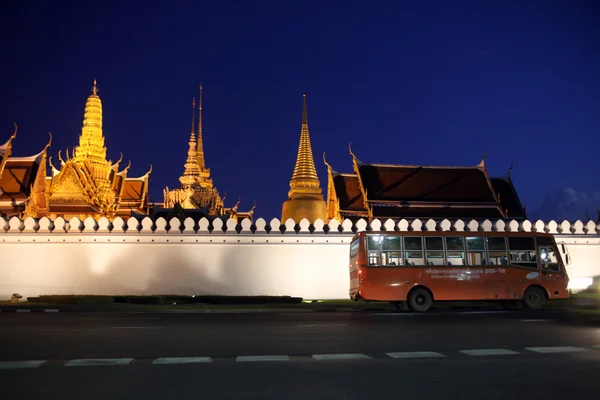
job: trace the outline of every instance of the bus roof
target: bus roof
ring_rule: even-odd
[[[529,237],[533,236],[538,237],[554,237],[552,234],[544,232],[526,232],[520,231],[516,232],[488,231],[361,231],[354,235],[353,239],[367,235],[407,236],[463,236],[467,237],[480,236],[487,236],[494,237],[492,236],[515,237]]]

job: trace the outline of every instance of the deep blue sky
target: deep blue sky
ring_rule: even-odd
[[[48,130],[55,136],[50,154],[77,144],[85,101],[96,78],[104,108],[104,132],[110,158],[117,160],[120,152],[133,163],[130,176],[143,175],[152,163],[151,198],[161,202],[164,186],[177,187],[188,147],[191,98],[198,95],[198,84],[204,84],[204,140],[207,163],[220,193],[226,192],[229,207],[241,195],[243,210],[257,202],[257,216],[279,218],[294,166],[300,132],[302,93],[307,92],[309,125],[319,176],[325,193],[327,181],[322,152],[337,171],[351,172],[348,142],[362,161],[400,164],[477,165],[487,148],[489,174],[503,175],[514,158],[513,180],[529,211],[541,206],[544,194],[567,187],[581,193],[600,189],[600,27],[600,7],[593,1],[209,1],[145,1],[125,6],[115,2],[10,1],[0,5],[0,47],[3,72],[0,76],[0,142],[9,138],[14,120],[20,128],[13,155],[22,156],[39,152],[47,141]]]

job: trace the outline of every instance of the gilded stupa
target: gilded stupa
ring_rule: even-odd
[[[186,161],[184,165],[184,171],[179,180],[182,186],[172,190],[167,187],[163,190],[164,198],[164,209],[183,209],[177,215],[181,218],[191,213],[184,210],[193,210],[200,211],[207,217],[216,217],[227,216],[235,219],[252,218],[254,208],[248,212],[238,212],[239,201],[231,208],[224,207],[224,199],[215,187],[210,174],[210,169],[206,167],[203,142],[202,97],[202,86],[200,86],[199,108],[197,137],[195,127],[195,111],[196,103],[194,98],[192,102],[192,121]]]
[[[303,95],[303,107],[302,124],[299,147],[295,166],[290,184],[290,189],[288,193],[288,200],[284,201],[282,208],[282,224],[289,218],[298,223],[305,217],[311,224],[318,219],[325,221],[326,211],[326,207],[316,170],[311,145],[308,125],[306,99],[306,95]]]
[[[134,212],[146,214],[148,210],[148,183],[151,170],[140,178],[127,178],[130,165],[119,172],[119,168],[122,158],[114,164],[106,158],[107,151],[102,128],[102,104],[95,79],[92,94],[88,97],[85,107],[83,124],[78,146],[74,148],[70,156],[67,148],[64,160],[59,150],[60,169],[55,168],[49,159],[52,172],[51,176],[46,178],[43,204],[31,198],[29,215],[37,217],[46,216],[52,219],[60,216],[66,219],[74,217],[84,219],[90,216],[96,219],[104,216],[110,219],[119,216],[126,219]]]

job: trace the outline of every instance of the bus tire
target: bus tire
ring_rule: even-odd
[[[543,291],[539,287],[535,286],[531,286],[526,290],[524,294],[523,301],[524,305],[529,309],[536,310],[541,308],[544,302],[546,297]]]
[[[408,304],[411,309],[416,312],[426,312],[431,306],[433,302],[432,296],[429,291],[423,288],[419,287],[414,289],[409,293],[408,298]]]

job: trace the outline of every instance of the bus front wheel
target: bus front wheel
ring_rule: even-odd
[[[409,293],[408,300],[409,307],[416,312],[425,312],[431,307],[433,300],[431,294],[426,289],[422,288],[416,288]]]
[[[545,295],[543,291],[538,287],[533,286],[528,288],[525,292],[523,300],[524,305],[529,309],[533,309],[536,310],[541,308],[545,300]]]

